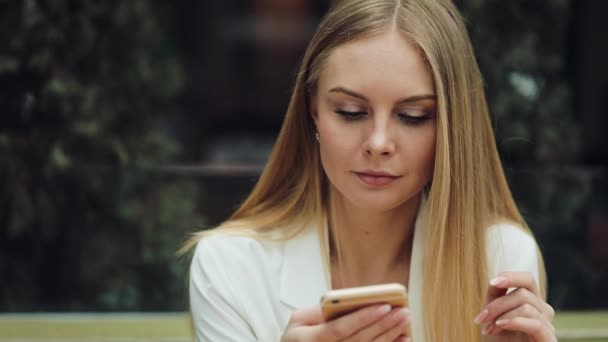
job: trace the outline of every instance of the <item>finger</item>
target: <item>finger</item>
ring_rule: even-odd
[[[553,307],[546,302],[543,301],[543,315],[548,318],[548,319],[551,323],[555,317],[555,311]]]
[[[552,325],[547,325],[546,322],[536,319],[524,317],[517,317],[513,318],[495,321],[496,326],[504,330],[524,333],[530,337],[535,341],[542,342],[550,342],[557,341],[554,330]]]
[[[484,335],[488,335],[492,333],[495,329],[496,327],[494,323],[492,322],[481,329],[481,334]]]
[[[495,286],[493,286],[491,282],[488,287],[485,304],[487,304],[486,305],[494,300],[503,296],[507,294],[508,288],[503,288]],[[496,279],[495,277],[493,280]]]
[[[496,323],[492,323],[493,328],[489,330],[486,334],[491,336],[498,335],[502,332],[509,329],[507,329],[501,325],[496,325]],[[552,335],[556,335],[556,330],[552,323],[543,320],[539,320],[540,324],[544,326],[547,331],[549,331]]]
[[[490,281],[490,286],[498,289],[521,288],[525,288],[536,295],[540,297],[539,291],[536,282],[535,278],[531,272],[523,271],[525,272],[503,272],[501,273]]]
[[[393,328],[397,325],[403,322],[408,320],[409,310],[402,308],[394,309],[388,314],[376,322],[364,327],[351,336],[348,340],[359,341],[369,341],[373,338],[384,333],[389,330]]]
[[[309,307],[305,308],[294,311],[290,319],[289,323],[295,326],[310,325],[316,325],[324,322],[324,318],[322,314],[321,306],[319,305]]]
[[[535,279],[531,272],[503,272],[499,274],[489,282],[488,290],[486,298],[486,306],[493,301],[501,297],[504,297],[507,293],[509,288],[523,288],[527,289],[538,297],[540,297],[539,294]],[[477,324],[482,324],[482,322],[487,322],[489,313],[489,312],[484,308],[473,321]]]
[[[399,325],[402,325],[401,333],[405,333],[405,325],[401,323],[409,323],[409,310],[406,308],[398,308],[391,311],[391,312],[376,322],[368,326],[361,329],[351,336],[347,341],[369,341],[379,336],[384,334]],[[399,334],[395,336],[395,338],[399,336]]]
[[[322,339],[334,340],[343,339],[351,336],[361,329],[377,321],[388,314],[391,309],[391,305],[376,305],[372,306],[366,307],[341,317],[322,325],[318,325],[317,340],[324,340]]]
[[[505,296],[508,290],[500,288],[489,285],[486,297],[486,301],[482,310],[474,319],[474,323],[479,325],[489,321],[488,317],[489,313],[487,309],[487,305],[498,298]]]
[[[488,332],[488,334],[493,335],[497,334],[504,330],[501,325],[496,325],[496,321],[502,321],[515,318],[520,317],[539,320],[540,321],[547,326],[550,331],[554,332],[554,328],[550,321],[535,307],[526,303],[502,315],[495,320],[490,323],[496,327]]]
[[[397,340],[403,341],[405,339],[400,339],[400,337],[406,338],[410,337],[404,336],[404,332],[407,328],[410,322],[406,320],[402,320],[396,325],[384,332],[375,337],[370,341],[375,342],[393,342]],[[359,341],[369,341],[369,338],[364,340],[356,340]]]
[[[495,321],[502,315],[521,307],[524,307],[527,311],[531,311],[532,308],[528,308],[529,305],[534,308],[534,314],[536,315],[540,313],[544,314],[545,304],[540,298],[524,288],[520,288],[500,298],[498,298],[487,304],[475,321],[475,323],[483,326],[488,323]],[[548,320],[549,313],[547,313],[547,318]]]

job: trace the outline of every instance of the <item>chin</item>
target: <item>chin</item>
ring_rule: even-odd
[[[405,204],[409,200],[406,198],[397,198],[390,196],[358,196],[349,200],[355,207],[365,211],[380,212],[385,212],[390,211],[399,207]]]
[[[335,185],[330,183],[333,193],[337,195],[336,199],[349,203],[349,205],[361,211],[381,213],[390,211],[405,205],[410,201],[418,196],[423,186],[416,192],[416,187],[398,187],[372,190],[368,189],[362,189],[359,184],[354,184],[346,183]]]

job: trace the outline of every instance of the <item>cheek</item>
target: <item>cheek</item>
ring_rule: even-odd
[[[320,130],[320,147],[321,157],[323,164],[326,169],[333,169],[341,166],[343,167],[347,165],[346,160],[347,162],[348,157],[353,155],[353,148],[348,136],[345,134],[337,134],[331,131],[321,132]],[[329,172],[331,170],[325,170]]]
[[[431,177],[433,172],[435,160],[436,142],[436,136],[434,131],[425,138],[425,142],[420,150],[420,158],[422,166],[424,169],[427,178]]]
[[[320,147],[321,161],[326,173],[330,177],[334,176],[339,176],[348,172],[352,166],[354,156],[356,156],[360,147],[359,141],[360,134],[356,127],[344,123],[337,120],[325,119],[321,118],[318,126],[320,137]]]
[[[419,132],[415,138],[411,136],[404,140],[403,146],[406,150],[405,157],[405,164],[409,164],[414,168],[425,178],[431,178],[435,161],[435,152],[436,140],[434,128],[427,131]]]

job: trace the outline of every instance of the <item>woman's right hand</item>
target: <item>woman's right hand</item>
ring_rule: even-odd
[[[357,341],[366,342],[371,341],[378,342],[383,341],[392,342],[396,341],[403,342],[409,342],[410,338],[403,335],[409,325],[409,312],[407,308],[397,308],[393,309],[388,305],[376,305],[360,309],[331,321],[325,322],[319,305],[298,310],[293,313],[280,342],[335,341]]]

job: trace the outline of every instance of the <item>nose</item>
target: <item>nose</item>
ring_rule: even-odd
[[[365,149],[365,154],[371,157],[378,157],[382,156],[387,157],[393,155],[396,147],[394,139],[392,135],[391,130],[387,122],[375,122],[372,130],[366,140],[364,151]]]

